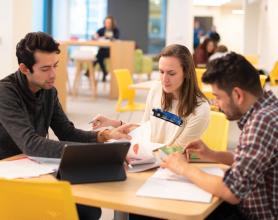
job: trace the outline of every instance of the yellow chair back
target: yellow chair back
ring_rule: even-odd
[[[77,212],[73,198],[71,193],[71,189],[69,183],[65,182],[43,182],[31,180],[12,180],[0,179],[0,204],[1,210],[0,215],[0,219],[10,220],[14,220],[18,219],[23,220],[63,220],[61,219],[70,220],[78,220]]]
[[[278,83],[278,61],[276,61],[272,70],[269,75],[270,79],[271,85],[277,85]]]
[[[259,59],[258,55],[252,54],[248,55],[243,56],[256,68],[257,68],[259,63]]]
[[[201,90],[202,88],[202,76],[206,70],[205,68],[195,68],[195,69],[197,80],[198,85]]]
[[[263,75],[259,75],[260,79],[260,82],[263,89],[266,83],[267,76]]]
[[[207,129],[204,133],[201,138],[207,145],[210,148],[217,151],[226,151],[227,149],[228,137],[229,121],[227,120],[225,115],[221,112],[211,111],[210,114],[210,121],[209,125]]]
[[[133,84],[133,81],[130,73],[128,69],[115,69],[114,72],[117,82],[118,86],[118,92],[119,94],[117,103],[116,107],[116,111],[118,112],[137,111],[144,110],[145,105],[140,103],[135,103],[135,90],[130,88],[129,89],[129,85]],[[127,101],[127,104],[123,106],[123,101]]]

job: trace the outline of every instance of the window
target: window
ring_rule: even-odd
[[[165,47],[166,24],[166,12],[167,4],[166,0],[149,0],[149,42],[148,53],[157,54],[161,51],[161,49]]]

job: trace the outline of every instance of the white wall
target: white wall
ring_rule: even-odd
[[[278,19],[278,15],[277,11],[278,7],[278,1],[276,0],[263,0],[261,1],[260,10],[260,19],[258,35],[259,35],[258,45],[258,49],[260,57],[260,66],[265,69],[269,71],[270,71],[273,66],[275,61],[278,61],[278,25],[277,23]]]
[[[1,62],[0,69],[0,79],[7,75],[11,73],[17,69],[17,61],[16,57],[15,52],[16,45],[19,40],[24,37],[26,33],[32,31],[32,0],[10,0],[8,1],[4,0],[0,0],[0,6],[1,4],[0,11],[0,40],[1,38],[0,47],[0,58]]]
[[[167,8],[166,41],[166,45],[173,44],[173,43],[182,44],[188,47],[188,49],[192,51],[193,37],[193,30],[192,9],[192,0],[168,0],[167,3]]]
[[[194,6],[193,9],[193,16],[209,16],[213,17],[213,22],[217,29],[217,31],[220,35],[221,36],[221,40],[220,44],[223,44],[227,46],[229,50],[236,51],[234,52],[242,53],[243,49],[243,16],[241,15],[236,15],[232,14],[232,8],[226,7],[210,7],[198,6]]]
[[[0,60],[0,78],[2,78],[9,73],[11,73],[12,69],[12,59],[14,54],[12,52],[12,30],[12,9],[13,3],[12,1],[0,0],[1,7],[0,8]]]
[[[249,4],[246,0],[244,6],[245,15],[244,13],[244,46],[243,50],[244,54],[258,54],[258,34],[260,15],[260,2],[258,1],[250,3]]]

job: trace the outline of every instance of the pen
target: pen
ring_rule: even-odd
[[[129,160],[125,159],[125,162],[130,169],[134,168],[133,167],[128,161]]]
[[[100,121],[98,120],[93,120],[87,123],[90,124],[95,123],[95,125],[99,125],[100,123]]]

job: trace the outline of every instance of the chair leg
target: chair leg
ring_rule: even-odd
[[[76,61],[75,63],[76,69],[75,74],[75,78],[74,80],[72,92],[73,96],[76,96],[78,93],[78,89],[81,77],[82,63],[80,61]]]
[[[93,98],[95,98],[97,95],[97,82],[96,82],[94,69],[92,65],[92,63],[93,62],[89,61],[87,63],[89,71],[89,76],[91,89]]]

